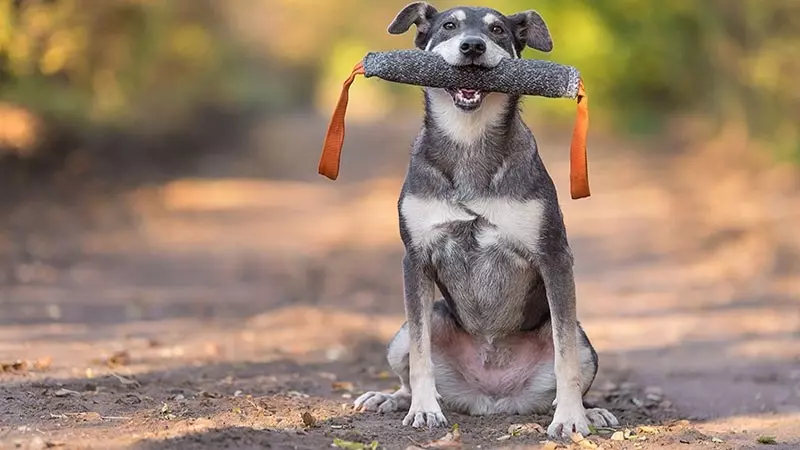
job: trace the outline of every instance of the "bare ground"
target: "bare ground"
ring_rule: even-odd
[[[423,446],[445,435],[446,430],[415,431],[399,426],[402,414],[378,415],[351,411],[351,400],[365,390],[391,390],[396,382],[384,358],[385,345],[403,320],[399,264],[402,252],[396,229],[396,198],[415,124],[350,127],[341,181],[324,181],[314,174],[324,122],[287,118],[254,129],[251,138],[257,151],[233,158],[223,144],[187,175],[109,196],[74,199],[45,191],[5,207],[0,302],[0,448],[139,449],[328,448],[338,439],[390,449]],[[600,355],[601,371],[588,400],[617,414],[626,440],[610,440],[611,430],[601,430],[573,448],[800,448],[800,238],[800,192],[794,172],[753,167],[730,147],[738,135],[727,134],[691,152],[637,152],[636,145],[595,136],[589,146],[593,198],[574,202],[561,197],[576,262],[580,318]],[[459,426],[462,448],[545,448],[547,416],[475,417],[447,414]],[[538,134],[545,160],[562,193],[568,180],[563,133]],[[774,436],[776,445],[758,444],[757,439]]]

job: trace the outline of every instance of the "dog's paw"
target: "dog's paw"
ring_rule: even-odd
[[[398,391],[393,394],[371,391],[359,396],[354,402],[354,409],[361,411],[376,411],[382,413],[386,413],[408,408],[410,404],[411,397],[409,393],[404,391]]]
[[[403,420],[403,426],[411,425],[415,428],[420,428],[426,426],[429,428],[442,427],[447,426],[447,420],[443,414],[439,405],[434,396],[431,401],[421,405],[412,403],[408,413]]]
[[[619,425],[619,423],[615,416],[605,409],[601,408],[593,408],[585,410],[587,417],[591,424],[597,427],[615,427]]]
[[[556,408],[553,420],[547,429],[547,433],[550,438],[557,439],[569,438],[572,433],[580,433],[587,437],[590,433],[589,426],[590,422],[585,409],[579,402],[577,405],[570,407],[561,406]]]

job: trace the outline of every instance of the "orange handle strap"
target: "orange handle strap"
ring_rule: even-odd
[[[318,169],[318,173],[332,180],[336,180],[338,176],[340,167],[341,155],[345,134],[345,119],[349,95],[349,89],[357,75],[364,75],[363,61],[357,64],[350,75],[343,84],[341,94],[332,116],[325,139]]]
[[[577,99],[577,110],[572,139],[570,147],[570,189],[572,199],[578,199],[590,196],[588,176],[587,147],[586,146],[589,120],[588,107],[588,98],[585,91],[582,80],[579,80]]]
[[[338,177],[345,134],[345,119],[347,106],[349,98],[349,89],[357,76],[365,73],[362,61],[357,64],[343,84],[339,99],[332,116],[324,142],[318,169],[318,173],[332,180],[336,180]],[[590,196],[590,192],[588,180],[588,168],[586,146],[589,119],[588,114],[588,99],[581,79],[579,85],[577,99],[577,112],[570,149],[570,182],[571,198],[576,199],[584,198]]]

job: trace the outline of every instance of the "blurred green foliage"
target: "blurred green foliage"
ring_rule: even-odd
[[[40,115],[74,123],[161,124],[174,122],[202,104],[267,104],[285,109],[318,105],[326,115],[340,85],[353,62],[334,55],[356,55],[364,51],[411,47],[412,35],[390,37],[384,29],[406,1],[341,0],[337,2],[305,0],[0,0],[0,100],[23,106]],[[779,155],[800,159],[800,92],[793,87],[800,73],[800,0],[673,0],[666,2],[635,0],[494,0],[483,3],[507,14],[533,8],[542,13],[554,37],[555,49],[548,55],[526,50],[525,57],[552,59],[581,69],[592,103],[593,123],[633,132],[655,132],[670,116],[686,114],[704,118],[717,125],[737,121],[747,125],[752,135],[769,143]],[[419,107],[419,97],[411,88],[365,79],[354,86],[369,85],[371,103],[393,108]],[[572,103],[533,98],[525,101],[553,119],[570,120],[574,111]],[[463,3],[445,0],[432,3],[441,10]],[[365,114],[380,114],[386,108],[371,108]]]
[[[554,52],[544,54],[531,50],[524,52],[526,57],[549,59],[578,67],[584,76],[592,105],[594,123],[606,124],[628,132],[657,132],[669,117],[684,115],[704,118],[714,127],[735,121],[747,125],[751,136],[769,144],[778,155],[800,160],[800,92],[793,87],[800,72],[800,0],[674,0],[662,2],[639,0],[494,0],[483,3],[507,14],[534,8],[539,11],[548,23],[555,45]],[[279,32],[282,26],[298,35],[308,36],[308,43],[325,42],[316,53],[311,46],[307,59],[321,58],[319,64],[338,65],[339,80],[343,78],[351,61],[327,63],[324,57],[331,44],[343,43],[377,50],[412,46],[412,36],[389,36],[384,29],[406,1],[371,2],[366,0],[342,0],[323,14],[313,14],[314,20],[276,22]],[[571,119],[575,107],[569,102],[532,98],[525,101],[537,110],[555,118]],[[294,17],[302,17],[318,3],[313,0],[275,0]],[[432,3],[440,10],[460,5],[462,1],[444,0]],[[412,102],[398,102],[418,107],[418,97],[412,97]],[[402,88],[392,87],[386,91],[406,93]]]
[[[228,102],[234,104],[244,101],[250,92],[242,87],[255,86],[254,80],[249,80],[231,39],[225,36],[212,1],[199,0],[174,1],[121,0],[0,0],[0,100],[23,106],[52,121],[82,126],[89,124],[114,125],[133,123],[151,128],[180,121],[200,103]]]

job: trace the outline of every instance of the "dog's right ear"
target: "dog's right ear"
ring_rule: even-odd
[[[389,34],[402,34],[408,31],[412,24],[416,24],[417,32],[416,44],[420,48],[420,43],[424,41],[424,37],[430,29],[431,20],[438,12],[436,8],[426,2],[422,1],[409,4],[400,11],[388,27]]]

